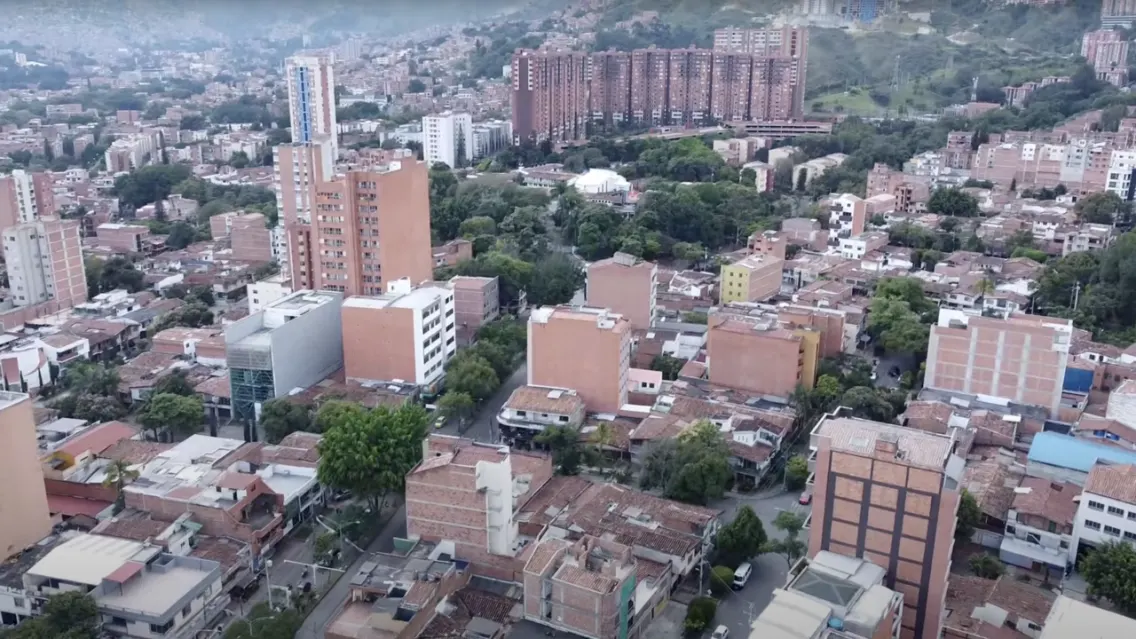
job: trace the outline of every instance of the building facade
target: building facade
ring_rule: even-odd
[[[325,139],[329,146],[331,157],[336,158],[338,154],[335,85],[333,64],[335,59],[329,54],[291,56],[284,62],[289,98],[289,111],[293,143],[303,144]]]
[[[21,169],[14,169],[10,175],[0,177],[0,233],[17,224],[32,222],[41,216],[51,216],[55,209],[51,176],[46,173],[29,173]],[[0,256],[4,250],[0,247]]]
[[[528,348],[527,385],[572,389],[584,400],[589,412],[616,413],[626,403],[631,351],[631,323],[623,316],[601,309],[582,307],[542,307],[531,311],[528,327]]]
[[[32,401],[25,393],[0,392],[0,463],[0,508],[6,514],[0,518],[0,558],[7,560],[51,533],[52,525],[39,457]]]
[[[52,218],[43,218],[32,222],[15,225],[4,230],[2,243],[7,266],[11,301],[17,306],[30,306],[54,300],[62,307],[70,308],[88,301],[87,283],[82,251],[79,222],[74,220],[60,220]]]
[[[461,168],[467,166],[472,159],[475,148],[473,136],[474,127],[470,114],[464,113],[445,112],[441,114],[425,116],[422,121],[422,137],[423,158],[429,168],[441,162],[451,168]]]
[[[1128,57],[1129,41],[1124,38],[1120,31],[1111,28],[1087,32],[1083,37],[1082,42],[1081,55],[1096,73],[1097,78],[1116,86],[1126,86],[1128,78]]]
[[[653,325],[657,309],[656,294],[658,286],[657,275],[657,265],[628,254],[618,252],[611,258],[594,262],[587,266],[586,300],[589,307],[606,308],[622,315],[631,322],[632,328],[645,330]]]

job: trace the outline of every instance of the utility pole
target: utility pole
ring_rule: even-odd
[[[1073,293],[1073,300],[1072,307],[1073,311],[1076,311],[1079,303],[1079,294],[1081,286],[1079,282],[1076,282]]]

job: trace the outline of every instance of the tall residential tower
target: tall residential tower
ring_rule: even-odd
[[[309,143],[325,137],[330,140],[332,158],[337,158],[337,131],[335,89],[333,65],[334,59],[331,54],[307,54],[289,57],[285,63],[285,74],[288,88],[292,142]]]

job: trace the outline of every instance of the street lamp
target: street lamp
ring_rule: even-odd
[[[274,562],[270,559],[266,561],[265,575],[266,577],[266,584],[268,592],[268,601],[270,609],[274,609],[272,598],[272,588],[270,576],[270,572]]]

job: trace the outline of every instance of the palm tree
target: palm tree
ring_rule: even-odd
[[[597,462],[603,472],[607,468],[606,449],[614,444],[615,438],[615,433],[610,422],[601,422],[591,434],[590,440],[595,448]]]
[[[113,487],[116,493],[114,508],[115,515],[124,508],[124,487],[139,476],[139,472],[130,468],[130,466],[126,461],[116,460],[110,463],[106,469],[106,476],[101,484],[105,487]]]

